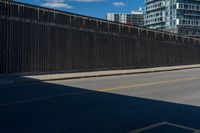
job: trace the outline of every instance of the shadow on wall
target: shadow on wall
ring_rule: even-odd
[[[93,91],[86,88],[78,88],[50,83],[40,82],[34,83],[0,85],[0,132],[3,133],[118,133],[130,132],[140,128],[142,132],[148,133],[151,132],[171,132],[169,133],[178,132],[182,132],[187,133],[195,131],[200,128],[200,108],[193,106],[177,104],[172,103],[141,98],[121,95],[109,93]]]

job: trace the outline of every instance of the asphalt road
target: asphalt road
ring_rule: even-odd
[[[84,79],[64,80],[43,82],[16,84],[2,85],[0,87],[0,133],[113,133],[126,133],[131,132],[152,133],[156,132],[159,133],[163,132],[170,133],[186,133],[199,132],[200,128],[200,69],[191,69],[187,70],[142,74],[102,77],[88,78]]]

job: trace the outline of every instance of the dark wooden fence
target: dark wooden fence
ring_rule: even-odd
[[[79,15],[25,4],[14,2],[5,2],[1,1],[0,4],[0,74],[19,73],[17,74],[32,73],[60,72],[64,71],[66,72],[89,71],[98,70],[121,69],[174,65],[200,63],[200,40],[168,33],[138,27],[134,27],[99,19]]]

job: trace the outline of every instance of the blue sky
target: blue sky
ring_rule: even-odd
[[[143,0],[15,0],[20,2],[27,3],[52,8],[66,11],[84,15],[91,16],[99,18],[105,18],[107,12],[124,13],[129,13],[133,10],[140,8],[138,7],[143,7],[144,3]]]

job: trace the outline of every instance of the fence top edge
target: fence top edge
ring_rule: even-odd
[[[134,29],[148,31],[146,32],[150,31],[155,33],[159,33],[168,35],[172,36],[181,37],[185,39],[191,39],[195,41],[200,41],[200,38],[197,38],[189,36],[177,34],[165,31],[158,30],[154,29],[144,28],[146,27],[132,26],[121,23],[116,22],[103,19],[93,17],[79,14],[63,11],[55,9],[53,9],[49,8],[36,5],[29,4],[15,1],[10,1],[0,0],[0,2],[2,2],[6,4],[10,4],[23,6],[27,6],[27,7],[36,9],[45,11],[50,12],[57,13],[59,14],[72,16],[84,19],[94,20],[92,21],[101,22],[99,23],[103,22],[107,24],[111,24],[124,27]]]

